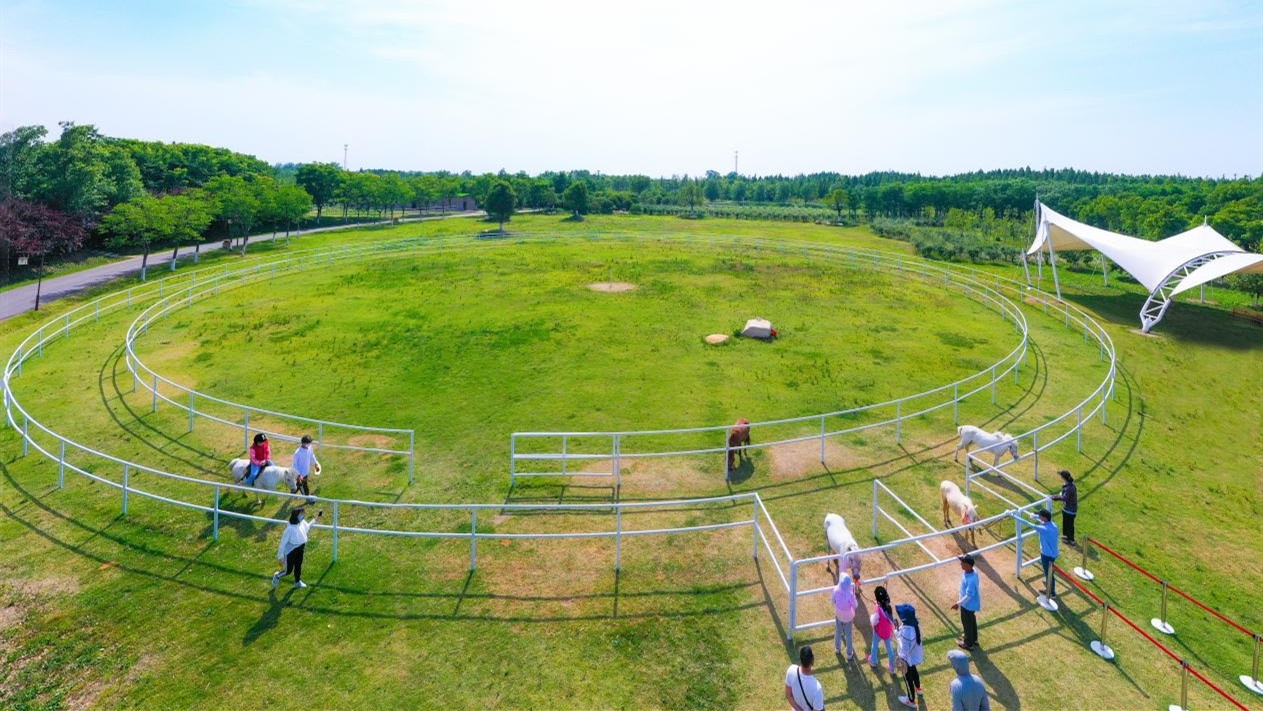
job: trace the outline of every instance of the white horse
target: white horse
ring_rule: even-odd
[[[955,513],[963,526],[980,520],[977,509],[970,498],[966,497],[955,483],[947,480],[940,482],[940,492],[942,503],[942,510],[944,525],[951,527],[950,513]],[[974,529],[968,528],[968,537],[972,546],[977,547]]]
[[[253,484],[253,488],[271,491],[276,490],[282,482],[288,487],[291,494],[297,493],[297,470],[289,467],[274,466],[266,466],[257,476]],[[250,465],[250,460],[242,458],[234,458],[229,463],[229,467],[232,473],[234,484],[242,484]],[[257,501],[261,501],[261,497],[256,496]]]
[[[826,540],[829,550],[837,556],[826,561],[826,568],[836,582],[844,564],[849,568],[853,579],[857,584],[861,578],[861,561],[858,552],[860,548],[854,537],[847,527],[843,518],[837,514],[828,513],[824,520]]]
[[[994,454],[993,466],[997,465],[1001,457],[1006,451],[1010,454],[1015,462],[1019,457],[1017,440],[1012,436],[1001,431],[989,433],[975,426],[965,425],[957,428],[960,440],[954,452],[954,461],[958,461],[958,453],[963,447],[968,455],[971,446],[977,445],[980,451],[986,451]]]

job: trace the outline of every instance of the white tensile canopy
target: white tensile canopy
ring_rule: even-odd
[[[1054,256],[1057,250],[1067,251],[1091,249],[1098,251],[1124,269],[1151,293],[1140,313],[1143,332],[1147,332],[1163,317],[1172,297],[1184,291],[1232,273],[1263,272],[1263,255],[1246,252],[1209,226],[1204,225],[1156,242],[1145,240],[1100,229],[1065,217],[1037,201],[1036,206],[1038,224],[1035,239],[1025,254],[1036,255],[1046,250],[1053,266],[1057,295],[1061,297]]]

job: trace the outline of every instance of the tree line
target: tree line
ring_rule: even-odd
[[[566,210],[577,220],[586,214],[623,212],[674,215],[696,219],[708,217],[871,224],[879,234],[911,240],[927,257],[982,260],[1011,258],[1033,232],[1033,206],[1037,198],[1072,218],[1107,229],[1152,239],[1169,236],[1205,221],[1244,248],[1257,251],[1263,236],[1263,178],[1192,178],[1180,176],[1133,176],[1065,169],[980,171],[943,177],[894,172],[751,176],[711,171],[699,176],[608,175],[588,170],[474,174],[443,171],[346,171],[336,163],[268,164],[254,157],[206,145],[152,142],[103,136],[94,126],[64,122],[55,141],[42,126],[25,126],[0,136],[0,241],[6,265],[17,255],[40,256],[89,246],[148,250],[198,244],[211,234],[240,239],[244,251],[249,235],[265,229],[280,230],[323,220],[328,209],[340,207],[344,221],[352,214],[392,218],[411,209],[419,213],[449,210],[457,198],[471,197],[502,225],[518,210]]]

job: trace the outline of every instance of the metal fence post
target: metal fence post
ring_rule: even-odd
[[[316,442],[317,447],[321,446],[323,439],[323,432],[324,422],[319,422],[318,426]]]
[[[339,502],[335,500],[333,504],[332,542],[332,561],[337,563],[339,552]]]
[[[22,446],[22,456],[24,457],[28,455],[29,447],[29,417],[25,414],[23,414],[23,424],[22,431],[23,435]]]
[[[897,444],[901,444],[902,425],[901,412],[901,407],[902,401],[896,402],[896,440]]]
[[[761,531],[759,521],[759,498],[758,500],[757,492],[752,500],[753,557],[757,561],[759,550],[759,540],[761,535]]]
[[[874,478],[873,483],[872,523],[872,535],[875,540],[877,538],[878,516],[878,481]]]
[[[820,421],[820,462],[823,466],[825,463],[825,435],[826,427],[825,416],[821,414]]]
[[[194,429],[195,401],[195,391],[189,390],[189,418],[188,431],[191,433]]]
[[[990,368],[990,372],[992,394],[992,403],[994,406],[997,402],[996,373],[996,369],[994,365]]]
[[[790,587],[788,599],[789,610],[788,614],[787,637],[789,641],[793,640],[796,627],[797,599],[798,573],[798,561],[791,561],[791,566]]]
[[[510,467],[510,483],[511,489],[515,486],[516,480],[516,442],[517,436],[514,432],[511,436]]]
[[[1024,540],[1023,533],[1023,527],[1024,521],[1020,514],[1014,513],[1013,516],[1016,526],[1016,542],[1015,546],[1016,550],[1015,561],[1015,578],[1020,579],[1023,560],[1023,544]]]
[[[622,505],[616,505],[616,562],[615,567],[617,572],[621,570],[621,535],[622,527],[621,523]]]
[[[959,426],[959,384],[955,383],[953,386],[953,426]]]
[[[248,409],[244,409],[243,432],[243,450],[248,452],[250,444],[249,443],[249,418],[250,413]]]
[[[221,491],[220,487],[217,483],[214,487],[213,527],[213,540],[217,542],[219,537],[219,528],[220,506]]]
[[[1082,407],[1081,405],[1076,408],[1076,445],[1078,453],[1082,453]]]
[[[477,508],[471,508],[471,524],[470,547],[470,571],[476,570],[477,548]]]
[[[156,413],[158,404],[158,376],[155,372],[152,379],[152,391],[153,395],[151,412]]]
[[[1034,478],[1037,483],[1039,480],[1039,456],[1040,450],[1038,441],[1039,435],[1039,430],[1035,429],[1032,434],[1033,459],[1034,473]]]
[[[122,514],[125,515],[128,513],[128,500],[129,488],[130,466],[125,464],[123,470],[122,499]]]
[[[1162,587],[1162,594],[1160,606],[1160,616],[1151,620],[1151,625],[1159,631],[1165,634],[1171,635],[1175,633],[1174,629],[1167,621],[1167,605],[1169,585],[1164,579],[1160,583]]]
[[[58,463],[59,463],[58,474],[58,489],[64,488],[65,451],[66,447],[66,443],[65,440],[60,440],[60,453]]]
[[[414,480],[415,454],[415,430],[409,430],[409,436],[410,440],[409,445],[409,461],[408,465],[409,485],[413,484]]]
[[[613,473],[616,479],[616,487],[621,490],[621,467],[620,463],[621,447],[620,435],[615,433],[613,443]]]

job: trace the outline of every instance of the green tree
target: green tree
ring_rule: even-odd
[[[543,209],[549,211],[553,209],[557,204],[558,200],[557,194],[550,181],[540,179],[532,182],[529,191],[528,204],[530,207]]]
[[[201,189],[193,189],[180,194],[169,195],[158,198],[159,207],[168,213],[168,223],[169,233],[161,236],[173,245],[173,251],[170,270],[175,270],[180,245],[191,242],[195,247],[194,264],[200,260],[200,245],[204,232],[214,218],[212,204],[208,195]]]
[[[1260,297],[1263,296],[1263,273],[1240,273],[1229,276],[1229,283],[1231,287],[1249,294],[1253,295],[1253,303],[1256,308],[1260,305]]]
[[[484,207],[489,217],[498,220],[500,224],[500,231],[504,230],[504,223],[511,217],[514,212],[516,201],[516,195],[511,185],[507,181],[499,180],[492,185],[487,194]]]
[[[848,193],[842,187],[836,187],[829,192],[825,199],[826,204],[832,209],[836,210],[838,222],[842,221],[842,211],[849,207],[850,199]]]
[[[565,208],[571,211],[575,219],[582,219],[583,215],[589,212],[589,195],[587,183],[582,180],[576,180],[567,186],[562,196],[562,203]]]
[[[388,207],[390,211],[390,219],[394,220],[394,209],[403,208],[413,197],[415,193],[411,185],[397,173],[388,173],[380,177],[379,184],[380,197]]]
[[[0,196],[7,198],[27,196],[37,175],[36,168],[39,154],[47,148],[43,141],[48,131],[42,126],[24,126],[0,135]]]
[[[144,195],[118,205],[102,219],[100,227],[101,231],[109,236],[106,244],[115,248],[126,248],[141,247],[143,252],[140,280],[144,281],[147,276],[147,260],[153,246],[161,243],[172,231],[170,211],[165,210],[155,197]]]
[[[239,251],[244,255],[250,233],[264,208],[264,203],[257,186],[258,181],[250,181],[240,176],[221,176],[208,181],[206,189],[214,201],[214,215],[226,224],[228,238],[232,239],[234,230],[243,237]]]
[[[33,198],[63,212],[78,216],[84,225],[92,224],[115,205],[125,202],[144,193],[139,170],[126,152],[113,145],[92,126],[61,122],[62,133],[58,140],[37,154],[36,175],[31,192]]]
[[[703,191],[696,181],[686,179],[679,189],[678,199],[680,204],[688,206],[690,211],[690,215],[696,215],[696,205],[702,202],[704,198]]]
[[[287,241],[292,226],[300,221],[312,209],[313,201],[309,193],[304,189],[296,185],[280,185],[277,190],[273,200],[276,217],[285,223]]]
[[[317,209],[317,226],[319,226],[324,206],[330,204],[333,200],[344,180],[344,174],[341,168],[335,163],[311,163],[299,166],[295,179],[296,183],[304,189],[310,196]]]

